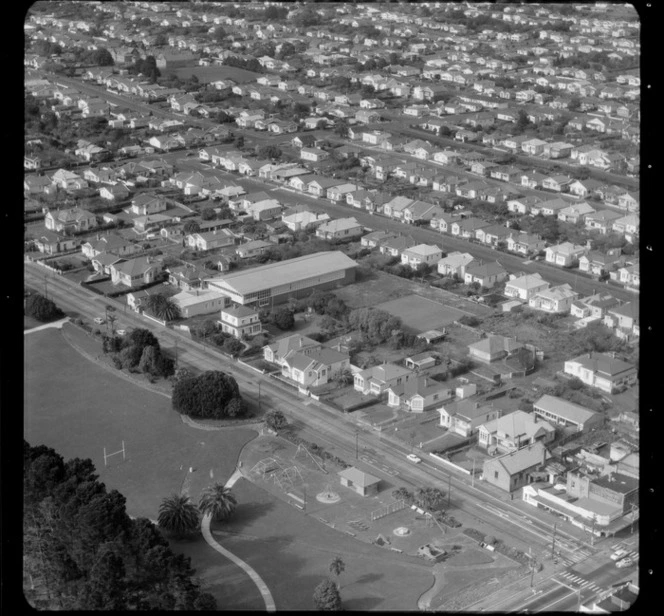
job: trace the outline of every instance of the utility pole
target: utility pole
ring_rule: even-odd
[[[448,504],[447,502],[448,509],[450,508],[451,490],[451,472],[448,476]]]
[[[356,460],[359,459],[359,431],[356,427],[355,433],[356,455]]]
[[[471,486],[474,487],[475,468],[475,462],[476,458],[474,456],[473,459],[473,464],[471,478]]]
[[[178,364],[178,340],[176,337],[175,342],[175,356],[174,369],[177,370]]]
[[[259,412],[261,409],[261,382],[259,379],[258,384],[258,400]]]
[[[555,562],[555,547],[556,531],[557,523],[554,523],[553,534],[552,543],[552,547],[551,554],[553,560],[554,558],[554,564]]]

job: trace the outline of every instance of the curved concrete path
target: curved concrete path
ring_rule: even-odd
[[[52,328],[61,329],[64,324],[69,321],[69,317],[64,317],[63,319],[35,327],[24,331],[24,335],[45,329]]]
[[[210,530],[211,516],[208,514],[202,518],[201,528],[203,536],[207,543],[214,549],[221,554],[226,557],[246,572],[256,585],[264,600],[267,612],[276,612],[276,605],[268,587],[256,571],[245,562],[220,545],[213,537]],[[236,481],[242,477],[241,471],[237,470],[231,476],[225,485],[228,488],[232,487]]]

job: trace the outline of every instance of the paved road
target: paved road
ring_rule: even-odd
[[[580,273],[556,267],[543,262],[528,261],[521,257],[498,251],[488,247],[427,228],[408,225],[346,205],[337,204],[325,199],[319,199],[255,178],[248,178],[216,169],[210,165],[194,159],[181,159],[178,165],[184,169],[214,171],[215,175],[231,183],[243,186],[247,192],[272,191],[281,203],[289,206],[306,203],[313,211],[326,212],[336,218],[354,216],[359,223],[375,230],[386,230],[411,236],[418,242],[439,244],[446,252],[457,251],[467,252],[478,258],[488,261],[498,260],[509,273],[522,272],[528,274],[537,272],[554,285],[568,283],[582,296],[600,292],[609,292],[618,299],[629,302],[639,296],[621,287],[598,282]]]

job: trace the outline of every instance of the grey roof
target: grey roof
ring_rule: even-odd
[[[338,475],[351,481],[355,485],[357,485],[363,488],[379,483],[380,479],[372,475],[354,467],[351,467],[339,472]]]
[[[598,414],[597,413],[579,405],[567,401],[557,397],[546,394],[533,404],[534,409],[539,409],[548,412],[572,422],[579,424],[583,423]]]
[[[537,442],[521,449],[487,461],[484,465],[488,465],[494,462],[503,466],[510,475],[529,469],[543,463],[551,457],[551,455],[542,443],[538,441]]]

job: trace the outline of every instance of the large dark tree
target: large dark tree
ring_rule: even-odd
[[[133,520],[126,513],[124,497],[117,491],[106,492],[104,484],[99,482],[94,466],[90,460],[73,459],[66,462],[53,450],[44,446],[32,447],[24,441],[24,535],[23,550],[25,577],[24,593],[30,604],[39,609],[52,610],[174,610],[215,609],[215,601],[209,594],[200,592],[188,559],[171,551],[166,540],[152,523],[144,518]]]
[[[328,579],[324,579],[315,589],[313,597],[314,608],[321,611],[341,611],[342,607],[341,598],[337,584]]]
[[[207,418],[223,418],[233,413],[237,414],[237,403],[228,408],[233,400],[241,400],[238,386],[236,381],[232,376],[220,371],[208,371],[198,376],[181,380],[174,385],[172,399],[174,409],[181,413],[194,417]]]
[[[209,514],[213,520],[218,521],[224,520],[231,516],[236,508],[237,502],[230,488],[225,487],[222,483],[217,483],[215,485],[205,488],[202,493],[199,503],[199,509],[204,515]]]
[[[188,496],[173,494],[163,500],[159,508],[158,523],[159,527],[171,535],[177,538],[181,538],[189,536],[193,534],[197,531],[200,519],[199,512],[195,504],[193,504]]]
[[[62,318],[64,314],[53,301],[38,293],[34,293],[28,297],[25,303],[25,314],[43,322],[52,321],[52,320]]]

